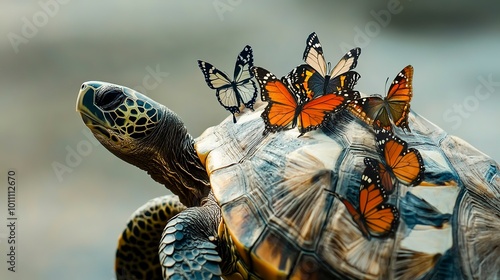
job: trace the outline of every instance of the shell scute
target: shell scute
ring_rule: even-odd
[[[276,228],[270,225],[264,233],[251,252],[252,262],[255,272],[265,279],[286,279],[295,265],[295,263],[300,252],[300,248],[296,247],[293,243],[287,242],[287,239],[282,230],[283,229]]]
[[[250,264],[249,248],[251,248],[256,242],[266,227],[266,218],[262,216],[256,208],[256,204],[249,201],[247,197],[243,197],[228,204],[222,205],[222,213],[225,219],[226,228],[231,236],[234,244],[240,256],[244,259],[247,264]]]
[[[324,279],[331,279],[332,277],[331,271],[329,271],[325,267],[321,260],[319,260],[317,256],[307,253],[302,253],[299,258],[296,265],[293,270],[290,276],[290,280],[291,279],[297,280],[302,279],[320,280]],[[334,275],[338,278],[342,278],[342,275]]]
[[[214,186],[213,189],[214,194],[218,201],[221,206],[230,201],[233,201],[244,195],[249,192],[249,186],[250,182],[248,180],[247,175],[242,169],[242,165],[233,165],[223,169],[221,169],[214,171],[211,177],[211,184]]]
[[[299,149],[290,154],[286,161],[285,175],[271,188],[275,190],[273,198],[272,210],[276,218],[271,221],[277,224],[283,232],[288,232],[289,237],[296,241],[302,248],[313,251],[317,244],[322,229],[331,205],[331,198],[325,190],[331,190],[334,176],[333,171],[327,168],[321,159],[303,149]]]

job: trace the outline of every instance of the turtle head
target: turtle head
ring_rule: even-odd
[[[166,114],[166,108],[162,105],[143,95],[129,88],[101,82],[85,82],[81,87],[77,101],[77,110],[81,115],[84,122],[104,146],[115,154],[119,154],[120,158],[128,154],[133,155],[136,151],[142,147],[150,147],[151,152],[155,150],[152,143],[145,145],[142,143],[148,141],[153,132],[157,130]]]
[[[199,205],[202,199],[208,195],[210,189],[206,172],[197,156],[193,146],[194,140],[188,133],[181,119],[173,112],[161,104],[129,88],[104,82],[90,81],[82,84],[77,100],[76,109],[81,115],[84,122],[101,144],[111,152],[123,160],[148,172],[155,180],[164,185],[179,197],[180,201],[187,206]]]

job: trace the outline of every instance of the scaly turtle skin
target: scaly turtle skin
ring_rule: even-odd
[[[82,85],[76,106],[86,124],[102,144],[120,158],[145,170],[156,180],[171,190],[187,208],[169,220],[164,230],[159,247],[159,259],[165,279],[216,279],[222,277],[229,279],[452,279],[491,279],[500,276],[500,168],[498,164],[459,138],[449,135],[414,112],[408,116],[412,133],[404,134],[399,131],[398,136],[420,152],[425,166],[424,180],[417,186],[400,185],[388,201],[398,208],[400,218],[393,235],[383,238],[365,238],[345,207],[333,193],[339,194],[353,201],[358,193],[366,157],[380,158],[372,129],[346,111],[339,114],[321,130],[310,132],[299,138],[296,130],[263,135],[264,124],[260,116],[264,108],[261,103],[255,105],[255,112],[243,112],[235,125],[230,117],[217,126],[211,127],[195,140],[188,134],[180,119],[167,108],[128,88],[100,82],[87,82]],[[130,265],[117,268],[127,270]]]
[[[131,217],[125,229],[119,238],[115,262],[115,270],[118,279],[163,279],[161,271],[161,266],[158,260],[158,243],[161,238],[163,230],[170,219],[187,208],[179,202],[178,197],[169,195],[152,199],[135,211]]]

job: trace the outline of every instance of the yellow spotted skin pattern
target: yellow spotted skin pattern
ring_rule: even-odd
[[[93,132],[99,132],[94,136],[106,147],[112,147],[122,152],[129,152],[135,149],[137,145],[136,140],[145,138],[150,135],[163,117],[162,106],[154,101],[133,90],[128,88],[105,83],[95,82],[88,82],[82,86],[82,90],[77,100],[77,107],[80,112],[85,123]]]
[[[163,279],[162,275],[162,271],[158,256],[158,245],[165,226],[170,219],[187,208],[179,202],[177,196],[168,195],[162,197],[154,198],[134,212],[129,221],[126,228],[119,238],[115,262],[115,271],[118,280],[147,279]]]

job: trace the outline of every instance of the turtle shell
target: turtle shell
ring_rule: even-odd
[[[260,116],[265,106],[257,105],[256,110],[242,113],[235,124],[230,117],[217,126],[209,128],[196,141],[195,147],[209,175],[214,194],[221,207],[226,232],[239,259],[238,264],[242,271],[249,271],[265,279],[320,279],[343,278],[383,279],[391,278],[414,279],[423,277],[468,278],[495,274],[500,264],[500,238],[497,232],[500,228],[500,180],[498,164],[460,139],[449,135],[413,111],[409,116],[411,132],[406,134],[398,129],[395,134],[420,152],[425,168],[422,182],[416,186],[399,185],[398,189],[387,200],[399,210],[399,220],[392,235],[384,238],[366,238],[343,203],[333,193],[346,197],[356,207],[366,157],[379,159],[381,155],[377,147],[374,130],[346,111],[338,114],[322,129],[310,132],[300,137],[297,129],[263,135],[265,126]],[[497,245],[496,250],[491,248],[492,242]]]

